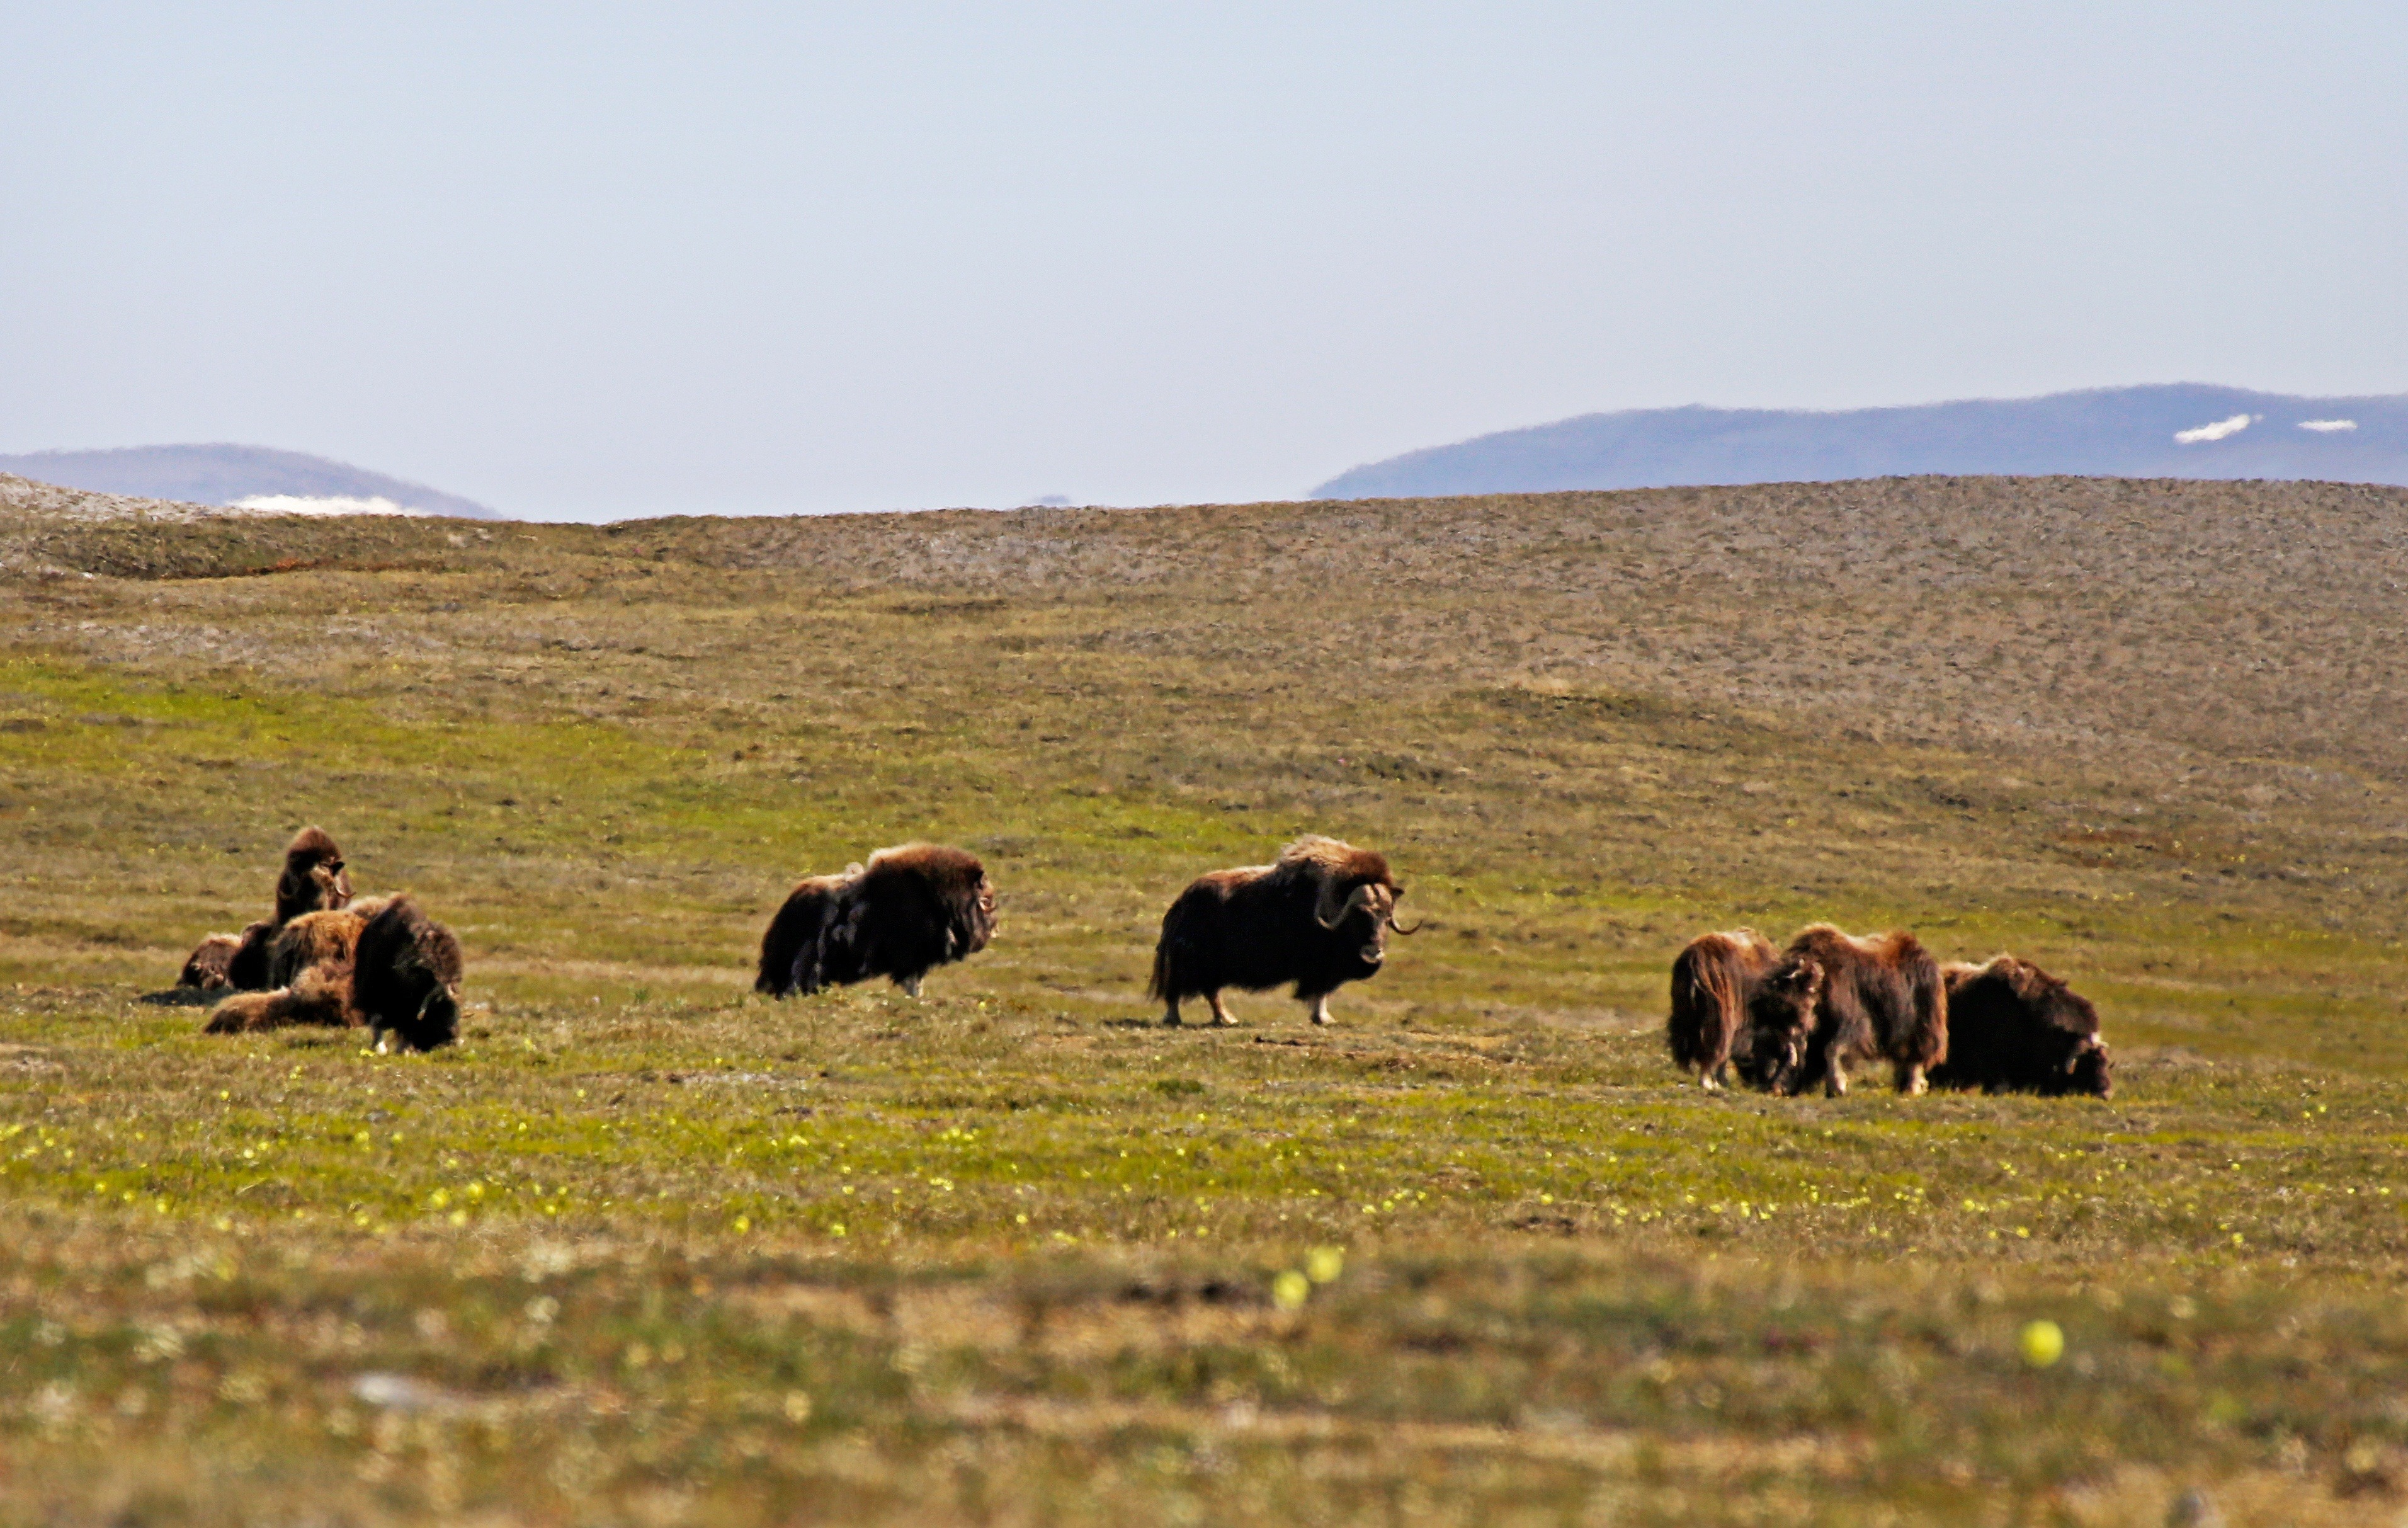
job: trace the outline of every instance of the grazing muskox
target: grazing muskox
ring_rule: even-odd
[[[1673,964],[1667,1041],[1675,1064],[1696,1073],[1706,1089],[1718,1089],[1727,1082],[1735,1045],[1744,1043],[1752,1033],[1751,1011],[1763,1004],[1771,1016],[1800,1007],[1811,1011],[1824,975],[1818,964],[1784,962],[1772,944],[1751,928],[1699,935],[1682,951]]]
[[[188,959],[179,975],[177,986],[208,991],[226,989],[255,992],[277,985],[270,969],[274,941],[289,922],[308,913],[341,908],[351,900],[352,890],[340,848],[323,830],[312,825],[300,830],[288,845],[276,888],[272,918],[249,924],[239,934],[208,934]]]
[[[996,892],[976,856],[944,844],[912,843],[878,850],[865,865],[852,865],[842,874],[809,877],[796,885],[765,930],[755,989],[778,998],[885,976],[916,998],[927,971],[974,955],[991,941],[996,927]]]
[[[1225,987],[1261,991],[1293,982],[1295,998],[1310,1004],[1312,1023],[1329,1024],[1328,995],[1345,982],[1372,977],[1383,964],[1386,931],[1415,932],[1395,922],[1396,905],[1403,895],[1382,854],[1311,834],[1287,845],[1272,865],[1208,872],[1184,889],[1164,915],[1148,994],[1166,1002],[1164,1025],[1178,1026],[1183,998],[1204,996],[1218,1025],[1234,1024],[1220,994]]]
[[[365,925],[357,936],[352,963],[352,1006],[368,1023],[379,1052],[387,1049],[389,1034],[406,1050],[428,1051],[457,1040],[464,964],[460,945],[449,929],[426,916],[407,893],[391,898]]]
[[[208,1033],[250,1032],[297,1026],[351,1028],[366,1021],[352,1001],[352,978],[356,946],[369,918],[384,909],[381,901],[361,901],[341,909],[306,913],[291,921],[274,937],[269,956],[266,990],[236,992],[214,1007],[204,1029]]]
[[[1949,1035],[1947,1059],[1928,1074],[1933,1086],[1989,1091],[2028,1090],[2051,1095],[2080,1093],[2108,1098],[2112,1088],[2110,1058],[2094,1007],[2063,982],[2028,961],[2001,954],[1984,965],[1951,963],[1942,969],[1947,991]]]
[[[1892,1064],[1899,1092],[1911,1096],[1926,1089],[1928,1069],[1947,1059],[1949,1043],[1948,999],[1938,963],[1911,934],[1898,930],[1879,937],[1853,938],[1829,925],[1813,925],[1791,941],[1775,973],[1788,1000],[1753,1005],[1749,1053],[1740,1068],[1749,1080],[1778,1093],[1794,1093],[1820,1082],[1828,1095],[1844,1094],[1849,1063],[1885,1059]]]

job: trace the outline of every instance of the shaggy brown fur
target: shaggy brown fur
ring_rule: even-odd
[[[1947,1060],[1929,1073],[1933,1086],[1999,1091],[2028,1090],[2048,1095],[2081,1093],[2106,1099],[2112,1091],[2111,1060],[2094,1006],[2067,985],[2032,963],[2003,954],[1982,965],[1952,963],[1942,969],[1948,994],[1949,1037]]]
[[[188,959],[177,980],[176,987],[208,991],[229,988],[233,986],[229,973],[234,959],[243,943],[243,935],[217,933],[206,936]]]
[[[248,926],[238,935],[212,934],[206,937],[186,962],[178,985],[213,990],[221,987],[248,991],[278,986],[270,970],[274,938],[286,924],[306,913],[341,908],[351,900],[352,890],[340,849],[324,830],[312,826],[302,829],[288,844],[276,888],[273,917]],[[230,942],[221,963],[218,953],[222,942]]]
[[[311,825],[301,829],[286,847],[284,866],[277,885],[274,918],[280,927],[307,913],[341,908],[351,900],[352,890],[340,848],[323,830]]]
[[[212,1009],[205,1033],[248,1032],[296,1026],[356,1028],[367,1021],[352,1001],[352,973],[356,946],[369,916],[383,910],[384,903],[369,900],[341,910],[311,912],[295,918],[276,935],[270,957],[270,990],[236,993]]]
[[[974,955],[991,941],[996,927],[996,892],[977,857],[958,848],[923,843],[881,849],[841,875],[809,877],[794,888],[765,931],[755,989],[779,997],[886,975],[915,998],[927,971]]]
[[[1179,1025],[1181,1002],[1188,996],[1204,996],[1218,1025],[1234,1023],[1220,995],[1225,987],[1261,991],[1293,982],[1293,996],[1310,1005],[1312,1023],[1329,1024],[1328,995],[1344,983],[1375,975],[1383,962],[1387,931],[1414,932],[1395,923],[1396,905],[1404,894],[1383,855],[1311,834],[1288,844],[1272,865],[1208,872],[1184,889],[1165,914],[1147,992],[1166,1003],[1165,1025]]]
[[[464,964],[459,942],[446,927],[426,916],[407,893],[395,896],[366,920],[356,940],[351,978],[352,1006],[366,1016],[380,1052],[387,1048],[389,1034],[406,1050],[431,1050],[457,1040]]]
[[[804,878],[794,887],[764,933],[754,989],[778,998],[798,990],[808,992],[819,989],[802,986],[807,970],[817,971],[819,942],[866,870],[856,863],[842,873]]]
[[[1751,1012],[1751,1052],[1742,1070],[1752,1080],[1778,1093],[1793,1093],[1818,1082],[1833,1096],[1845,1093],[1849,1063],[1884,1058],[1892,1063],[1899,1092],[1913,1096],[1925,1090],[1927,1071],[1948,1056],[1948,999],[1937,962],[1911,934],[1899,930],[1877,937],[1853,938],[1827,924],[1801,930],[1784,953],[1782,966],[1801,976],[1811,968],[1820,974],[1819,989],[1809,999],[1756,1005]]]
[[[1735,1045],[1744,1045],[1752,1032],[1749,1015],[1761,1002],[1777,1012],[1785,1007],[1813,1007],[1823,976],[1819,967],[1784,964],[1776,946],[1751,928],[1698,936],[1680,953],[1673,965],[1666,1041],[1676,1064],[1698,1074],[1703,1087],[1714,1090],[1727,1083]]]

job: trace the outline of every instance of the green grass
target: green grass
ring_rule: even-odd
[[[1496,560],[1526,646],[1484,656],[1495,589],[1415,584],[1409,630],[1280,583],[1116,584],[1078,539],[1018,584],[910,571],[936,541],[1017,525],[946,518],[838,526],[875,578],[753,566],[732,527],[369,528],[216,541],[208,526],[39,533],[106,577],[1,581],[0,920],[0,1521],[984,1522],[2157,1522],[2194,1486],[2231,1522],[2394,1521],[2408,1480],[2403,951],[2393,787],[2331,760],[2294,796],[2226,793],[2268,739],[2172,754],[2137,733],[2108,752],[1971,747],[1722,697],[1710,685],[1531,673],[1519,653],[1591,617]],[[1670,1072],[1658,1033],[1668,962],[1697,930],[1909,923],[1945,958],[2025,953],[2098,1000],[2119,1060],[2114,1100],[1708,1097]],[[461,933],[471,962],[465,1045],[431,1058],[378,1058],[346,1033],[204,1038],[196,1010],[146,1005],[197,935],[259,915],[281,840],[305,820],[336,831],[364,893],[408,887]],[[1164,1031],[1140,992],[1160,908],[1198,870],[1257,860],[1306,828],[1386,849],[1426,926],[1319,1031],[1281,994],[1238,999],[1239,1030]],[[748,990],[758,930],[791,880],[914,835],[977,848],[1003,888],[1002,935],[913,1002],[880,987],[774,1004]],[[1111,522],[1111,569],[1199,555],[1234,511],[1171,511]],[[1335,531],[1267,519],[1265,568]],[[2036,1368],[2017,1349],[2031,1320],[2063,1329],[2063,1360]],[[309,569],[240,579],[157,575],[240,570],[266,546]]]

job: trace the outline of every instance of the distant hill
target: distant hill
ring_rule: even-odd
[[[1857,479],[1924,474],[1993,474],[2297,480],[2408,484],[2408,395],[2311,398],[2197,384],[2167,384],[2071,392],[2016,400],[1980,400],[1839,411],[1724,410],[1698,406],[1593,414],[1411,453],[1349,470],[1312,490],[1312,498],[1354,498]]]
[[[61,485],[131,497],[226,506],[271,499],[260,507],[306,512],[390,509],[447,516],[494,518],[496,512],[476,502],[420,484],[307,454],[233,444],[188,444],[0,455],[0,472]]]

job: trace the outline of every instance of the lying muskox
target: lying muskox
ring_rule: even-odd
[[[352,979],[357,943],[369,918],[384,909],[381,900],[359,900],[341,909],[308,912],[292,920],[275,934],[269,951],[265,989],[238,991],[216,1004],[204,1029],[208,1033],[246,1032],[299,1026],[340,1028],[359,1027],[365,1020],[352,1002]]]
[[[1329,1024],[1328,995],[1343,983],[1375,975],[1383,962],[1386,932],[1416,932],[1395,922],[1396,905],[1404,894],[1382,855],[1325,837],[1307,835],[1287,845],[1272,865],[1214,872],[1199,877],[1180,895],[1164,916],[1148,994],[1166,1002],[1164,1025],[1178,1026],[1183,998],[1202,995],[1219,1025],[1234,1024],[1221,996],[1224,987],[1262,991],[1293,982],[1295,998],[1309,1004],[1313,1024]]]
[[[2094,1006],[2061,981],[2029,962],[2003,954],[1982,965],[1953,963],[1942,968],[1947,992],[1949,1035],[1947,1059],[1928,1074],[1933,1086],[1990,1091],[2027,1090],[2048,1095],[2081,1093],[2108,1098],[2112,1087],[2110,1057]]]
[[[1697,1074],[1703,1087],[1712,1091],[1727,1084],[1735,1045],[1744,1045],[1752,1035],[1751,1013],[1761,1005],[1771,1018],[1786,1012],[1813,1009],[1823,977],[1822,967],[1812,962],[1784,962],[1780,952],[1753,928],[1700,935],[1682,951],[1673,964],[1667,1041],[1675,1064]]]
[[[1845,1093],[1848,1065],[1856,1061],[1889,1060],[1900,1094],[1919,1094],[1926,1088],[1928,1069],[1946,1060],[1949,1049],[1949,1004],[1939,965],[1913,935],[1899,930],[1877,937],[1853,938],[1828,925],[1813,925],[1798,933],[1767,980],[1785,995],[1751,1005],[1749,1042],[1739,1070],[1749,1081],[1777,1093],[1794,1093],[1819,1083],[1830,1096]]]
[[[360,900],[342,909],[308,913],[289,923],[275,938],[270,958],[271,990],[231,994],[212,1010],[205,1031],[210,1033],[252,1032],[298,1026],[370,1029],[380,1052],[396,1040],[402,1049],[430,1050],[456,1040],[463,964],[459,944],[448,929],[426,916],[408,894],[386,899]]]
[[[204,992],[225,990],[254,991],[276,986],[270,972],[274,941],[289,922],[307,914],[341,908],[351,900],[352,890],[340,848],[322,829],[312,826],[302,829],[289,843],[276,888],[272,918],[252,923],[237,934],[213,933],[206,936],[186,960],[176,986]]]
[[[809,877],[796,886],[765,930],[755,989],[778,998],[886,975],[913,998],[919,996],[924,976],[935,967],[959,961],[987,946],[996,929],[996,896],[979,858],[966,851],[945,845],[915,843],[882,849],[840,874]]]

